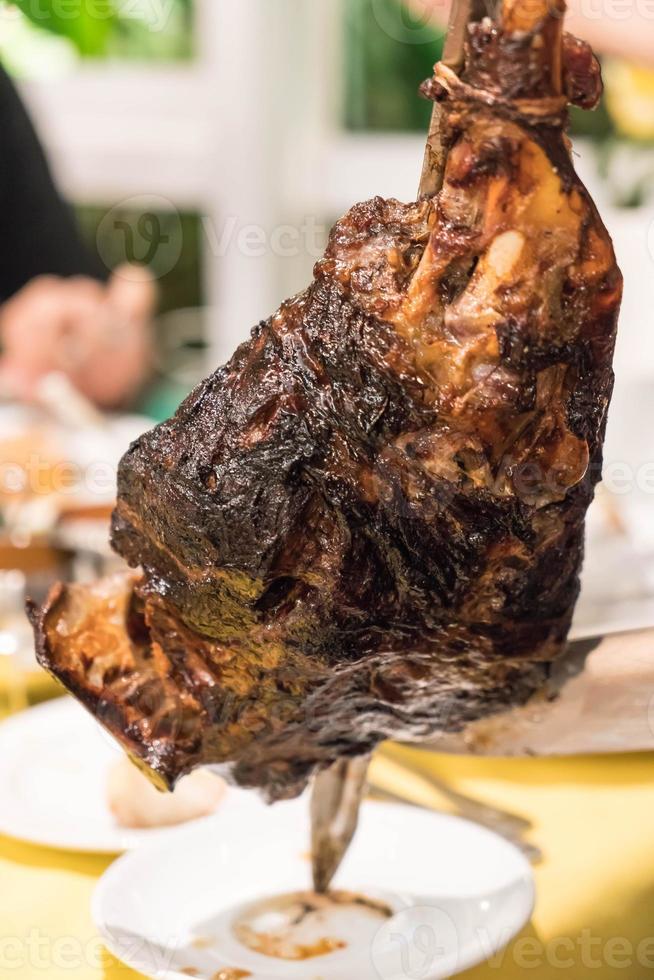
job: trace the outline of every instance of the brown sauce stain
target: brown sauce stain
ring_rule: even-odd
[[[240,926],[236,932],[238,939],[251,950],[268,957],[289,961],[302,961],[326,955],[346,947],[346,943],[341,940],[329,937],[322,937],[311,944],[289,944],[288,939],[275,934],[259,933],[246,926]],[[222,980],[232,980],[228,976]]]
[[[391,918],[394,913],[391,907],[386,903],[369,898],[365,896],[350,892],[345,891],[329,892],[329,898],[332,904],[338,905],[345,904],[352,904],[364,907],[386,918]]]

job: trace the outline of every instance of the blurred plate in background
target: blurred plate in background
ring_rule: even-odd
[[[34,844],[75,851],[116,854],[171,833],[171,827],[151,829],[124,829],[117,824],[107,804],[107,786],[111,767],[124,752],[80,705],[71,698],[65,697],[27,710],[0,724],[0,833]],[[250,794],[230,788],[218,809],[239,807]],[[197,824],[216,818],[212,816],[191,822]]]

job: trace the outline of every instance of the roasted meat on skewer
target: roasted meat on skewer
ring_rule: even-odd
[[[507,2],[495,22],[487,18],[470,25],[461,75],[441,64],[424,90],[440,107],[444,168],[433,195],[409,204],[377,198],[355,206],[335,227],[310,287],[257,327],[231,360],[191,393],[174,417],[134,443],[122,460],[112,533],[114,547],[137,571],[92,585],[58,586],[34,617],[39,659],[167,786],[198,765],[227,763],[238,783],[261,787],[270,800],[298,794],[314,769],[369,752],[384,737],[420,740],[526,699],[542,686],[565,643],[579,586],[585,514],[600,473],[621,282],[609,236],[574,171],[565,130],[569,100],[589,108],[600,96],[599,68],[587,46],[562,34],[562,12],[551,4]]]

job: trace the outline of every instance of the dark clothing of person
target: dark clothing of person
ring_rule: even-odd
[[[27,112],[6,72],[0,67],[0,218],[4,225],[3,241],[0,245],[0,302],[4,302],[35,277],[46,274],[60,276],[85,275],[104,281],[110,273],[83,243],[72,209],[63,200],[55,186],[45,154]]]

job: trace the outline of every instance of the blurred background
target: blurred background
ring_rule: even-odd
[[[199,380],[227,358],[255,323],[308,283],[333,221],[353,203],[377,194],[411,200],[416,191],[431,106],[415,94],[440,54],[446,9],[433,0],[131,0],[20,0],[0,3],[0,62],[7,75],[0,86],[2,251],[0,270],[0,663],[15,677],[5,706],[22,691],[20,670],[32,670],[31,642],[22,610],[26,592],[39,599],[54,578],[86,578],[113,567],[106,541],[116,462],[133,436],[170,413]],[[616,367],[618,382],[608,438],[606,480],[590,522],[588,559],[577,633],[595,633],[619,619],[631,626],[654,624],[654,440],[650,434],[654,403],[654,14],[609,5],[573,11],[573,28],[596,45],[604,64],[607,97],[599,111],[573,114],[574,151],[579,170],[611,231],[627,281]],[[52,181],[31,127],[45,150]]]

